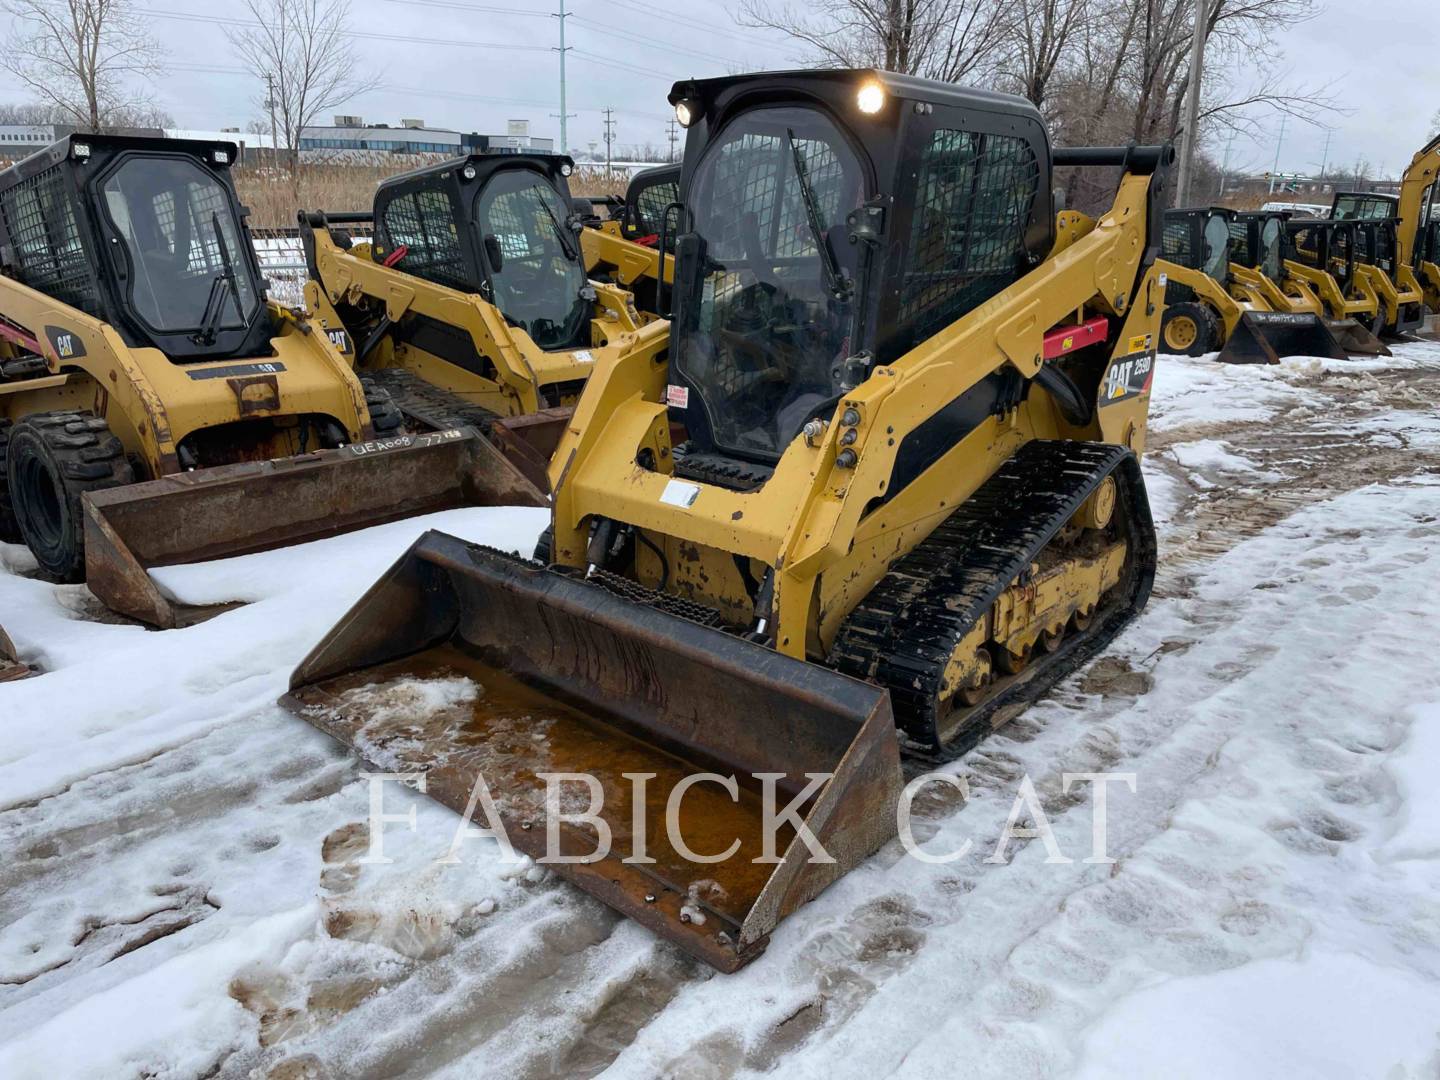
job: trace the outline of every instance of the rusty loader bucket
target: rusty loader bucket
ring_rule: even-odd
[[[296,669],[283,705],[389,772],[424,771],[427,795],[464,814],[482,777],[511,846],[721,971],[733,971],[758,955],[776,924],[894,836],[901,772],[888,692],[685,618],[684,603],[600,576],[596,583],[433,532],[423,535]],[[592,780],[555,786],[594,815],[583,821],[547,814],[547,774],[587,774]],[[797,820],[816,839],[820,860],[796,827]],[[774,793],[769,817],[763,797],[767,783]]]
[[[1244,312],[1217,358],[1219,362],[1243,364],[1275,364],[1284,356],[1308,356],[1345,360],[1347,353],[1325,322],[1319,316],[1307,313],[1263,312]]]
[[[407,517],[466,506],[546,505],[546,497],[490,443],[469,428],[394,437],[283,459],[215,467],[85,494],[85,546],[87,585],[111,609],[163,629],[176,625],[176,611],[150,578],[149,568],[217,559],[311,541]]]
[[[1325,319],[1326,326],[1347,355],[1384,356],[1392,355],[1390,350],[1377,335],[1355,318],[1343,318],[1341,319]]]

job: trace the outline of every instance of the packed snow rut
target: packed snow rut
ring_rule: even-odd
[[[1111,651],[948,770],[968,781],[970,798],[936,783],[915,800],[915,837],[932,853],[973,847],[950,864],[923,864],[893,843],[780,926],[765,956],[735,976],[716,976],[539,868],[501,864],[488,842],[467,844],[461,865],[442,865],[456,817],[387,780],[387,811],[416,806],[417,830],[388,829],[384,864],[367,863],[369,786],[348,753],[272,705],[295,661],[418,529],[393,526],[322,545],[172,572],[165,585],[193,605],[246,601],[207,623],[162,635],[83,620],[75,597],[23,577],[24,555],[7,548],[0,609],[21,650],[46,659],[47,676],[0,689],[18,736],[0,759],[0,835],[12,857],[0,867],[0,1070],[12,1075],[118,1075],[302,1077],[668,1075],[719,1077],[784,1069],[806,1076],[944,1075],[960,1060],[976,1076],[1176,1074],[1243,1075],[1248,1024],[1325,1028],[1323,1002],[1302,1019],[1278,1015],[1275,990],[1340,976],[1367,990],[1347,1024],[1389,1026],[1387,1042],[1323,1047],[1306,1075],[1428,1075],[1435,1069],[1440,991],[1440,842],[1425,846],[1423,823],[1440,817],[1405,785],[1421,715],[1440,695],[1433,650],[1440,624],[1426,585],[1440,578],[1440,345],[1411,344],[1390,360],[1237,369],[1165,357],[1160,363],[1146,472],[1161,533],[1161,568],[1151,608]],[[526,551],[542,522],[533,512],[477,512],[436,522],[486,542]],[[1003,862],[990,861],[1028,777],[1064,862],[1040,839],[1011,839]],[[1110,784],[1106,862],[1093,862],[1094,773],[1134,773],[1135,787]],[[1231,1049],[1217,1048],[1199,1018],[1232,1009]],[[1161,1036],[1145,1010],[1162,998],[1173,1005]]]

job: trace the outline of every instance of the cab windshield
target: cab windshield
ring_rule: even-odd
[[[676,364],[699,394],[717,448],[768,460],[776,460],[812,415],[829,413],[840,390],[842,362],[851,351],[855,308],[857,249],[846,237],[846,214],[861,203],[864,187],[861,164],[838,128],[818,110],[798,107],[766,107],[742,114],[723,131],[696,168],[689,201],[704,253],[697,296],[679,298],[681,306],[694,305],[693,313],[677,320]]]
[[[1264,275],[1277,282],[1281,277],[1283,256],[1283,224],[1281,219],[1272,217],[1264,220],[1261,226],[1260,233],[1261,259],[1259,264]]]
[[[1230,233],[1228,220],[1220,214],[1212,214],[1206,221],[1204,230],[1205,248],[1205,260],[1204,271],[1210,277],[1218,281],[1225,281],[1229,272],[1229,255]]]
[[[541,349],[550,350],[579,347],[587,336],[591,304],[582,294],[587,282],[576,234],[566,225],[569,212],[558,193],[541,175],[521,168],[497,172],[478,197],[476,217],[485,245],[495,304],[512,323],[524,330]]]
[[[124,161],[101,185],[102,198],[130,264],[130,299],[140,319],[155,332],[192,334],[212,341],[217,330],[248,327],[262,296],[242,244],[242,234],[227,189],[199,164],[189,159],[136,157]]]

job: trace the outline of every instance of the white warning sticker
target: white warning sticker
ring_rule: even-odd
[[[587,350],[579,350],[573,354],[576,362],[583,363],[593,363],[594,359],[592,353]]]
[[[699,485],[673,479],[667,482],[659,501],[667,504],[688,509],[694,504],[701,490]]]
[[[688,408],[689,388],[673,385],[667,385],[665,397],[666,404],[673,407],[684,409]]]

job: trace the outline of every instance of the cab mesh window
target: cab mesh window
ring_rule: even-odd
[[[382,226],[389,250],[394,251],[403,245],[408,250],[397,266],[406,272],[447,287],[470,291],[479,284],[471,281],[448,193],[436,190],[421,190],[398,195],[384,208]]]
[[[908,325],[910,340],[922,340],[1012,284],[1022,273],[1025,231],[1039,187],[1039,167],[1030,144],[1021,138],[942,129],[935,132],[921,157],[908,250],[908,260],[901,287],[899,321]]]
[[[13,246],[18,277],[24,284],[61,302],[95,315],[101,313],[73,204],[65,189],[62,169],[57,167],[20,182],[0,195],[0,212],[4,215],[5,229]]]
[[[833,147],[821,139],[795,137],[793,150],[787,136],[749,133],[724,145],[714,166],[713,205],[724,210],[715,214],[716,227],[709,239],[711,256],[721,260],[755,258],[797,259],[818,254],[795,172],[797,155],[814,198],[821,234],[843,217],[845,171]]]
[[[1246,266],[1254,266],[1257,260],[1255,254],[1250,249],[1250,224],[1245,221],[1232,219],[1229,223],[1232,257],[1233,261]]]
[[[655,183],[640,190],[636,198],[636,206],[641,230],[646,233],[657,233],[666,207],[678,200],[678,181],[668,180]]]
[[[1194,244],[1192,239],[1193,231],[1191,217],[1169,218],[1164,222],[1162,236],[1162,255],[1168,260],[1184,266],[1193,266],[1196,261]]]

